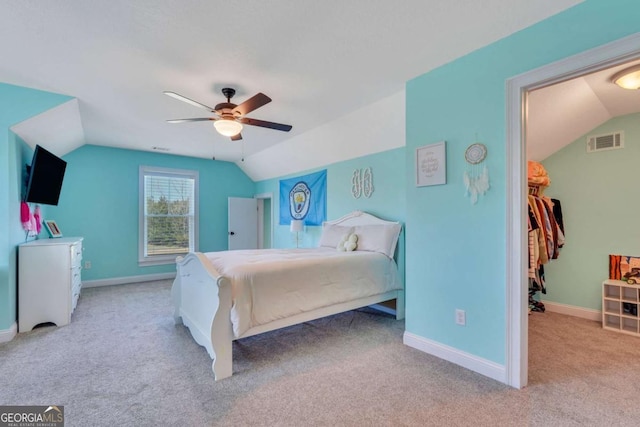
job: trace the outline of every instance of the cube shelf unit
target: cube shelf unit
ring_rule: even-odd
[[[603,285],[602,316],[602,324],[604,329],[612,330],[636,336],[640,336],[640,318],[638,315],[640,307],[640,285],[636,284],[630,284],[624,281],[618,280],[604,280]]]

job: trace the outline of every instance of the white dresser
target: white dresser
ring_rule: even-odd
[[[62,238],[34,240],[20,245],[18,253],[18,332],[24,332],[32,330],[38,324],[51,322],[61,327],[70,323],[72,313],[75,309],[81,288],[82,237],[67,237]]]

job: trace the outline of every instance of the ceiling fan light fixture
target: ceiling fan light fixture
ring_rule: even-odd
[[[221,119],[214,122],[214,126],[219,133],[225,136],[231,137],[236,135],[240,133],[243,128],[242,124],[231,119]]]
[[[640,89],[640,64],[632,67],[625,69],[617,73],[612,77],[612,81],[616,84],[622,88],[631,90],[635,90]]]

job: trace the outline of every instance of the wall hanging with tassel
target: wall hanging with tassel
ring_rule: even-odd
[[[487,149],[485,145],[480,143],[473,143],[465,150],[465,159],[467,163],[467,167],[464,173],[465,195],[471,197],[471,204],[476,204],[478,200],[479,195],[483,195],[490,189],[488,170],[484,162],[487,155]]]

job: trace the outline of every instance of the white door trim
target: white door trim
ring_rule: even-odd
[[[263,221],[263,217],[259,217],[259,221],[262,229],[266,226],[270,227],[269,228],[271,247],[273,247],[274,235],[274,212],[273,191],[268,193],[262,193],[254,195],[254,198],[258,199],[262,204],[265,199],[269,199],[271,203],[270,204],[270,212],[271,224],[265,225]],[[263,245],[259,245],[260,249]]]
[[[527,238],[525,230],[527,207],[525,131],[527,114],[527,92],[553,84],[640,58],[640,32],[508,79],[506,83],[507,133],[506,153],[507,157],[507,180],[506,185],[507,199],[506,286],[506,368],[507,384],[520,389],[527,385],[528,367],[527,262]]]

